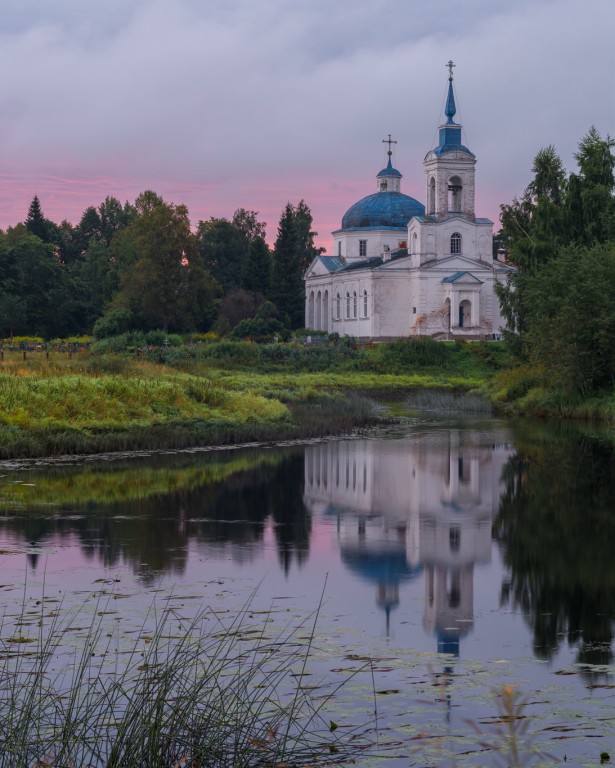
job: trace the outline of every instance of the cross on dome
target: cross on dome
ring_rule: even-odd
[[[392,134],[388,134],[388,139],[382,140],[382,143],[384,143],[388,144],[388,149],[387,153],[390,159],[391,155],[392,157],[392,152],[391,145],[396,144],[397,144],[397,140],[392,140],[391,135]]]
[[[449,70],[449,80],[453,81],[453,68],[456,66],[451,59],[450,61],[446,64],[446,66]]]

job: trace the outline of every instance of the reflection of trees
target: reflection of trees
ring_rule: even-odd
[[[579,646],[578,662],[597,664],[609,663],[612,657],[613,622],[615,618],[615,559],[611,550],[615,539],[615,449],[612,445],[561,427],[559,432],[520,434],[517,443],[518,452],[509,459],[504,471],[505,488],[493,534],[501,542],[504,560],[510,571],[510,580],[502,585],[502,600],[521,610],[528,616],[534,632],[534,650],[539,657],[550,658],[557,650],[563,638]]]
[[[185,459],[166,457],[164,465],[160,459],[141,465],[135,462],[130,470],[126,463],[104,468],[80,467],[28,475],[37,492],[35,508],[22,510],[18,515],[12,509],[0,524],[34,547],[52,539],[79,538],[84,554],[110,569],[122,561],[128,562],[146,582],[162,572],[182,573],[185,568],[189,541],[195,539],[210,545],[228,545],[236,552],[247,552],[250,547],[261,546],[267,521],[271,517],[282,564],[286,572],[294,555],[301,564],[309,547],[310,521],[302,501],[303,485],[303,449],[280,452],[268,451],[266,455],[233,453]],[[124,495],[114,489],[114,481],[138,488],[149,485],[149,493],[128,489]],[[48,487],[55,501],[54,507],[41,511],[45,501],[41,494]],[[63,477],[71,503],[62,503],[60,492]],[[106,490],[101,499],[91,498],[85,494],[96,488]],[[74,487],[79,486],[79,501]]]
[[[303,500],[304,488],[304,452],[296,455],[283,466],[278,468],[277,477],[270,487],[269,511],[275,523],[275,533],[280,561],[285,573],[288,574],[294,553],[299,566],[307,559],[311,529],[311,518]]]

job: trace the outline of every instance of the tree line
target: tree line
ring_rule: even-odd
[[[548,388],[567,396],[584,398],[612,392],[615,385],[615,216],[614,140],[607,135],[604,139],[593,126],[579,143],[576,155],[577,171],[568,174],[553,145],[537,152],[532,168],[533,178],[521,196],[508,205],[501,205],[502,229],[498,236],[499,243],[508,249],[510,260],[519,270],[497,289],[507,328],[504,335],[516,360],[535,368]]]
[[[304,324],[303,273],[320,250],[315,247],[310,208],[302,199],[297,205],[287,203],[281,215],[274,247],[270,249],[265,240],[265,222],[259,221],[257,212],[239,207],[230,218],[211,218],[191,228],[187,206],[167,202],[153,191],[145,191],[132,203],[122,203],[114,197],[107,197],[100,205],[87,207],[76,227],[66,220],[58,224],[45,217],[38,196],[34,196],[24,221],[0,233],[0,336],[33,335],[49,339],[91,333],[103,337],[135,330],[161,329],[167,332],[217,331],[223,333],[249,334],[256,331],[286,333]]]

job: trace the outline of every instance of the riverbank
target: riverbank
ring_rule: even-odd
[[[347,345],[306,348],[300,345],[256,345],[226,342],[200,349],[172,349],[145,353],[103,353],[87,350],[74,354],[4,352],[0,370],[0,459],[30,458],[73,454],[183,448],[253,442],[266,442],[341,434],[377,423],[382,417],[373,397],[382,393],[401,395],[426,389],[455,393],[474,391],[483,386],[490,373],[492,350],[466,345],[443,345],[429,340],[418,342],[397,342],[374,349],[351,350]]]

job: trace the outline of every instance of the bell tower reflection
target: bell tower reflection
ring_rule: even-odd
[[[306,448],[304,502],[313,515],[334,517],[342,562],[360,578],[375,585],[376,603],[384,609],[388,634],[391,612],[400,604],[400,584],[422,576],[424,581],[423,627],[429,633],[436,636],[438,651],[458,655],[461,640],[473,627],[474,566],[491,560],[491,522],[498,507],[502,469],[512,450],[505,442],[484,444],[480,431],[443,429],[413,435],[397,440],[359,440],[316,444]]]

